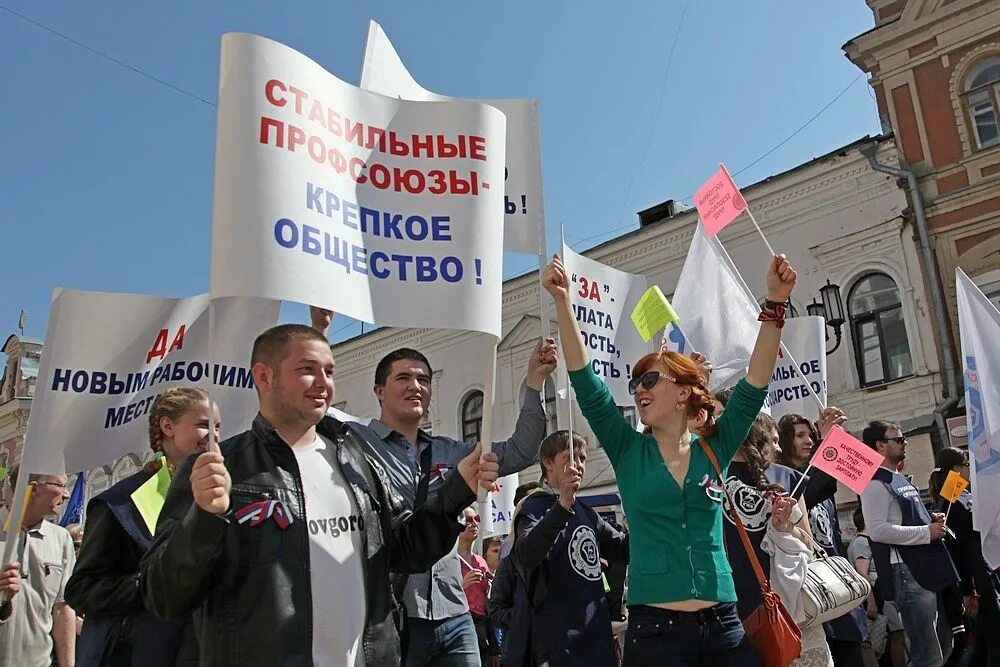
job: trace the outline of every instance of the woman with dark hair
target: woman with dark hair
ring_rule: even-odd
[[[786,414],[778,423],[780,454],[778,462],[790,468],[804,472],[815,449],[832,428],[842,426],[848,419],[841,409],[831,406],[821,411],[818,425],[800,414]],[[804,499],[813,539],[828,555],[846,557],[847,551],[843,543],[835,497],[838,487],[836,479],[814,467],[810,472],[810,479],[800,496]],[[874,664],[876,660],[873,652],[865,643],[868,637],[868,626],[864,606],[860,605],[849,612],[823,625],[835,664]]]
[[[610,392],[592,369],[569,299],[571,280],[557,255],[543,274],[543,286],[553,296],[566,364],[580,408],[613,465],[629,525],[632,544],[628,594],[629,622],[624,653],[624,665],[676,664],[687,665],[714,663],[738,666],[760,664],[736,612],[736,593],[722,541],[722,511],[715,490],[701,484],[704,479],[718,479],[706,451],[711,451],[722,468],[728,465],[764,402],[777,354],[788,301],[796,280],[795,272],[782,255],[773,258],[766,274],[767,298],[760,317],[761,323],[745,379],[739,380],[718,422],[714,417],[715,406],[704,371],[692,360],[677,353],[660,351],[645,356],[632,366],[630,387],[640,419],[651,431],[639,434],[620,413]],[[689,431],[689,419],[701,421],[698,434]]]
[[[771,555],[761,546],[769,527],[788,533],[806,546],[812,545],[804,500],[793,501],[787,495],[802,478],[802,474],[786,466],[770,462],[767,452],[777,446],[778,436],[777,424],[769,415],[761,413],[756,418],[743,445],[735,454],[727,472],[726,485],[728,493],[733,500],[737,514],[744,525],[762,568],[777,591],[784,589],[773,579],[779,575],[771,565]],[[727,507],[724,534],[729,561],[732,566],[740,618],[744,620],[762,603],[761,591],[737,528]],[[815,625],[802,630],[802,653],[793,665],[804,667],[833,667],[832,658],[821,626]],[[788,511],[788,522],[775,521],[774,517]]]
[[[522,585],[517,585],[511,627],[505,638],[504,664],[520,666],[545,665],[552,667],[569,667],[579,665],[612,665],[616,663],[610,615],[601,574],[601,558],[627,563],[629,553],[627,536],[606,522],[598,513],[575,498],[585,472],[587,456],[586,440],[573,433],[574,463],[570,465],[570,435],[563,429],[544,438],[539,449],[539,460],[543,470],[542,491],[527,496],[513,525],[514,543],[510,558]]]
[[[970,464],[968,451],[951,447],[940,449],[936,457],[937,469],[931,474],[930,489],[940,511],[947,513],[947,525],[955,536],[947,541],[955,564],[960,576],[959,584],[966,617],[974,635],[972,647],[965,652],[973,654],[963,658],[962,664],[1000,666],[1000,602],[998,598],[998,579],[983,557],[980,533],[973,528],[972,513],[972,495],[969,488],[965,489],[957,500],[950,504],[939,496],[949,472],[953,471],[969,482]]]
[[[77,661],[79,665],[109,667],[172,667],[198,664],[198,648],[191,622],[163,621],[146,609],[139,587],[139,561],[152,544],[153,526],[149,525],[132,500],[132,494],[165,465],[171,473],[191,455],[207,448],[210,432],[214,428],[216,442],[221,422],[216,404],[214,418],[210,417],[208,393],[195,387],[168,388],[153,404],[149,418],[150,449],[164,457],[155,459],[141,471],[123,480],[90,501],[87,512],[85,535],[73,574],[66,587],[66,600],[75,610],[87,616],[77,643]]]

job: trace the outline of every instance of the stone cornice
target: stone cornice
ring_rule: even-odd
[[[848,56],[855,64],[860,66],[857,59],[863,58],[868,67],[878,63],[880,68],[887,58],[926,41],[930,35],[938,35],[963,25],[975,22],[982,16],[994,11],[993,0],[959,0],[935,11],[914,19],[912,14],[917,13],[908,6],[899,20],[886,24],[852,39],[843,47]],[[941,56],[936,49],[931,51],[931,58]],[[882,70],[879,77],[884,78],[888,72]]]

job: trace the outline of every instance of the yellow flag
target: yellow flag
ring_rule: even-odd
[[[158,472],[131,494],[131,498],[147,526],[151,535],[154,535],[158,516],[162,509],[171,480],[166,459],[161,459],[162,465]]]
[[[962,493],[970,483],[960,476],[961,475],[952,469],[949,473],[941,489],[940,496],[944,499],[950,502],[956,502]]]
[[[17,532],[20,532],[20,530],[23,526],[25,515],[32,496],[32,493],[35,487],[31,483],[27,486],[24,504],[22,510]],[[8,515],[4,525],[4,531],[5,533],[9,531],[10,519],[10,515]]]
[[[631,319],[645,342],[647,342],[668,324],[681,321],[680,319],[658,286],[654,285],[647,290],[640,299],[631,314]]]

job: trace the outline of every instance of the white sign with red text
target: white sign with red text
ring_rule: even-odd
[[[495,108],[472,102],[413,102],[385,97],[345,83],[302,54],[276,42],[254,35],[228,34],[223,37],[218,112],[211,288],[212,296],[253,296],[291,300],[329,308],[356,319],[391,326],[451,328],[485,332],[499,337],[502,275],[505,119]]]
[[[543,199],[538,106],[535,99],[495,99],[481,101],[498,109],[506,115],[506,164],[504,208],[504,249],[513,252],[538,253],[545,222]],[[426,90],[416,82],[405,67],[389,39],[378,23],[370,21],[360,85],[363,89],[406,100],[445,101],[459,99],[444,96]]]
[[[644,342],[630,318],[631,313],[647,288],[646,276],[621,271],[579,254],[564,245],[563,250],[564,265],[570,280],[569,288],[571,304],[595,373],[606,383],[618,406],[634,406],[634,398],[627,392],[632,365],[651,349],[651,345]]]

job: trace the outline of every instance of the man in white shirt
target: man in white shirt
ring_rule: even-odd
[[[332,353],[326,339],[308,326],[287,324],[264,331],[255,342],[250,361],[261,410],[251,429],[222,443],[221,450],[197,454],[177,471],[158,521],[154,543],[142,562],[140,583],[148,608],[164,618],[182,618],[194,612],[202,665],[290,665],[399,667],[402,652],[394,621],[398,612],[390,590],[389,572],[420,572],[451,550],[462,527],[457,518],[474,497],[475,486],[492,488],[497,476],[496,455],[480,456],[479,448],[462,460],[432,500],[411,512],[406,509],[379,464],[365,457],[378,437],[365,426],[341,422],[325,415],[334,398]]]
[[[957,582],[958,576],[949,554],[941,540],[946,532],[943,514],[928,512],[921,499],[919,492],[897,469],[905,459],[907,442],[898,424],[882,421],[873,421],[864,429],[862,439],[870,447],[886,458],[861,496],[863,515],[871,541],[871,550],[879,576],[880,586],[887,601],[895,601],[903,620],[904,630],[911,646],[911,667],[940,667],[951,650],[951,630],[938,624],[937,592]]]
[[[0,588],[6,600],[0,609],[0,665],[16,665],[26,667],[49,667],[54,647],[60,667],[75,665],[76,613],[64,601],[64,592],[75,563],[75,553],[71,536],[64,528],[45,520],[46,516],[56,515],[69,495],[66,475],[31,474],[29,478],[31,495],[25,508],[23,525],[17,537],[16,562],[7,564],[0,573]],[[7,477],[12,489],[16,483],[18,470],[16,466]],[[0,550],[5,543],[0,539]]]

